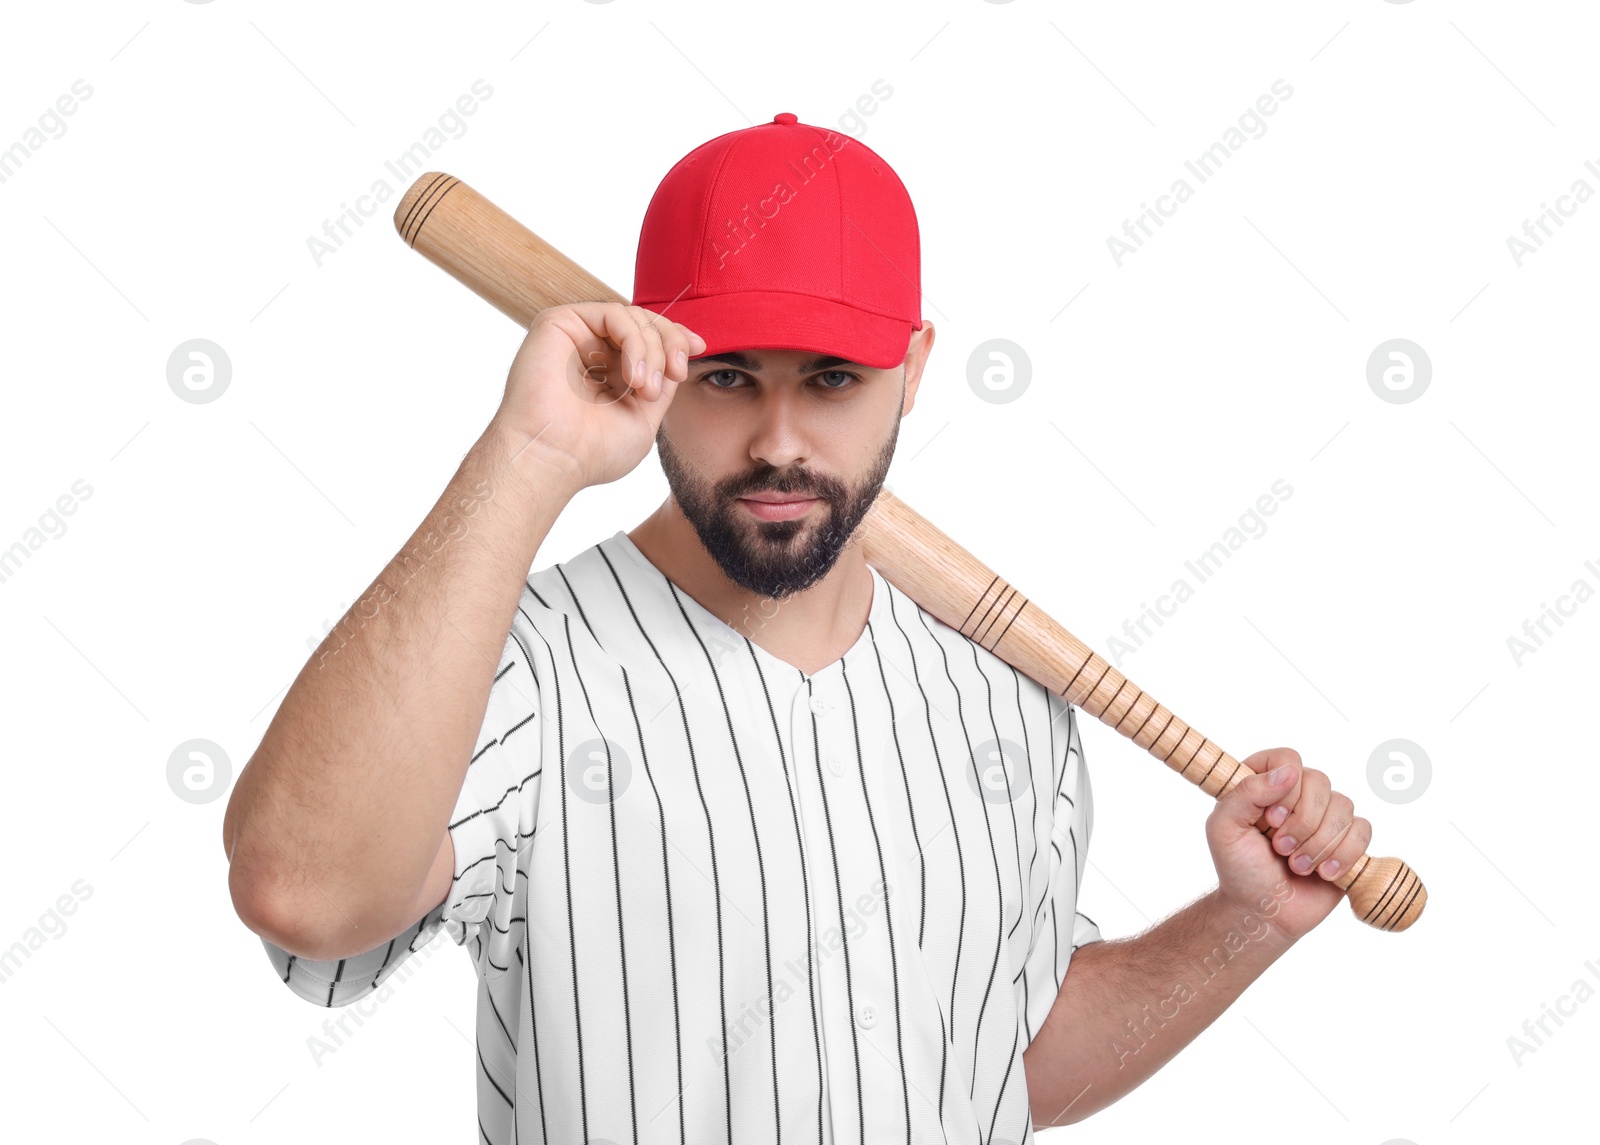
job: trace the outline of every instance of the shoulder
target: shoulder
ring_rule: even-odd
[[[524,582],[520,606],[529,623],[541,628],[551,623],[559,628],[566,618],[575,621],[582,619],[586,604],[603,594],[615,595],[619,581],[626,586],[637,573],[628,566],[626,554],[617,549],[608,538],[561,560],[530,571]]]
[[[1004,682],[1008,689],[1014,688],[1031,710],[1045,713],[1045,718],[1065,724],[1072,704],[1018,669],[984,645],[997,643],[993,640],[979,641],[944,622],[874,570],[887,591],[886,607],[882,615],[888,618],[893,638],[903,642],[919,660],[930,656],[935,664],[943,655],[953,668],[959,662],[965,675],[970,680],[973,668],[992,684]]]
[[[976,687],[983,678],[992,686],[1003,684],[1008,692],[1014,692],[1028,716],[1030,726],[1045,725],[1054,733],[1057,744],[1070,732],[1075,746],[1078,708],[1061,695],[1030,677],[984,645],[998,642],[974,639],[936,617],[878,573],[887,590],[888,615],[892,616],[897,641],[903,632],[904,643],[916,658],[938,664],[942,655],[953,669],[961,665],[954,678],[959,688],[963,682]]]

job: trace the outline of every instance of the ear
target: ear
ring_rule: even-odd
[[[934,325],[925,319],[920,329],[913,333],[909,344],[905,361],[905,394],[901,414],[902,418],[912,411],[925,364],[931,352],[935,337]]]

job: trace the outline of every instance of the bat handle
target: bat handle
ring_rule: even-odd
[[[1364,852],[1345,870],[1329,881],[1347,893],[1353,911],[1361,921],[1381,930],[1404,931],[1421,915],[1427,900],[1425,887],[1416,872],[1403,860],[1393,857],[1372,857]],[[1224,753],[1222,758],[1235,766],[1236,770],[1219,795],[1225,794],[1252,772]],[[1264,832],[1271,832],[1264,819],[1256,825]]]

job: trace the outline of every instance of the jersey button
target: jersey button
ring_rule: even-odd
[[[844,772],[844,766],[841,756],[836,753],[830,753],[826,758],[827,768],[836,776],[843,776]]]
[[[812,695],[809,700],[809,706],[811,711],[816,714],[824,714],[829,710],[829,706],[826,700],[820,695]]]
[[[857,1022],[864,1029],[870,1029],[875,1026],[877,1019],[875,1007],[870,1004],[864,1003],[857,1007]]]

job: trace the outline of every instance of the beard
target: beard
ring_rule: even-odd
[[[900,421],[897,417],[890,435],[878,451],[865,478],[852,488],[832,477],[801,469],[780,469],[767,463],[746,473],[714,483],[704,480],[697,469],[677,452],[659,428],[656,439],[660,461],[674,499],[695,530],[703,546],[730,580],[765,598],[781,599],[810,587],[829,572],[880,492],[893,455]],[[736,504],[737,498],[757,491],[812,496],[823,502],[801,518],[768,522],[751,517]],[[825,516],[815,522],[819,509],[825,509]]]

